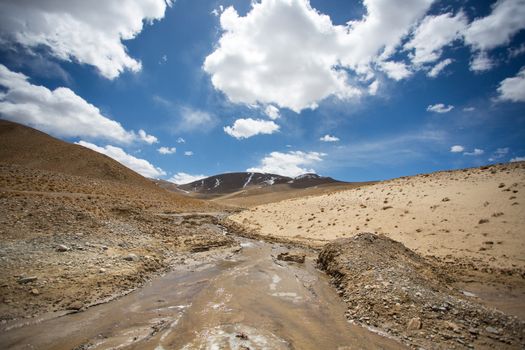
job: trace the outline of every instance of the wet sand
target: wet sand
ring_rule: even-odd
[[[162,277],[155,279],[142,288],[118,300],[91,308],[83,312],[56,318],[11,329],[0,334],[0,347],[14,349],[114,349],[118,348],[141,349],[311,349],[400,349],[404,347],[396,341],[380,336],[365,329],[348,323],[344,315],[345,306],[329,283],[328,278],[314,267],[315,252],[303,251],[307,255],[305,265],[276,260],[278,253],[289,250],[281,245],[243,239],[240,252],[219,257],[214,261],[200,264],[198,254],[190,261]]]

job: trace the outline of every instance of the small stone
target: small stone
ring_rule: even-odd
[[[106,271],[106,269],[104,268],[100,268],[99,271],[99,273],[105,273]]]
[[[36,281],[38,278],[36,276],[32,276],[30,277],[23,277],[18,280],[18,283],[23,284],[24,284]]]
[[[454,332],[458,332],[460,329],[459,325],[456,324],[456,323],[449,321],[445,321],[445,324],[447,328],[454,331]]]
[[[35,288],[34,288],[29,292],[33,295],[35,295],[35,296],[40,294],[39,290]]]
[[[127,255],[122,258],[127,261],[132,261],[134,262],[139,261],[139,257],[135,254],[131,253]]]
[[[286,252],[278,254],[277,258],[278,260],[295,262],[298,263],[304,263],[305,259],[305,255],[301,254],[293,254],[289,252]]]
[[[496,334],[500,334],[500,331],[497,329],[493,327],[489,326],[484,329],[489,333]]]
[[[407,330],[418,330],[422,328],[422,324],[421,319],[417,317],[418,318],[413,318],[408,322],[407,326]]]
[[[64,252],[69,251],[69,248],[67,246],[63,245],[58,245],[56,249],[57,252]]]
[[[475,294],[471,292],[466,291],[462,291],[463,295],[467,296],[468,297],[476,297],[476,294]]]
[[[83,303],[79,301],[74,301],[68,305],[68,309],[73,310],[79,310],[83,308]]]

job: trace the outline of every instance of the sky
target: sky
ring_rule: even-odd
[[[474,1],[470,0],[254,0],[138,0],[93,2],[41,0],[37,2],[9,0],[0,2],[0,118],[18,122],[107,155],[147,177],[160,178],[181,183],[225,172],[254,171],[293,176],[311,172],[345,181],[381,180],[402,176],[525,159],[525,0]]]

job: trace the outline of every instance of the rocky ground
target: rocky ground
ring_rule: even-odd
[[[32,317],[49,312],[81,309],[125,293],[142,284],[153,276],[161,273],[193,252],[232,246],[233,240],[222,233],[214,216],[194,214],[190,212],[206,211],[217,207],[190,199],[185,200],[168,193],[149,193],[148,189],[108,181],[91,179],[11,165],[1,164],[0,169],[0,302],[0,318],[3,323],[18,318]]]
[[[332,276],[332,280],[348,307],[347,316],[351,321],[364,326],[373,328],[400,339],[405,343],[415,348],[436,349],[464,349],[468,348],[485,349],[521,349],[525,347],[525,322],[517,317],[507,315],[493,308],[485,307],[474,294],[454,288],[454,284],[461,276],[434,260],[425,258],[410,250],[400,243],[381,235],[363,233],[350,238],[338,239],[326,245],[319,255],[318,266]]]

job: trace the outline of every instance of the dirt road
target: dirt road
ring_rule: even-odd
[[[335,349],[399,349],[404,347],[393,340],[382,337],[363,328],[349,324],[344,315],[345,306],[329,283],[327,277],[315,268],[315,252],[299,251],[307,256],[304,264],[277,260],[278,254],[289,250],[284,246],[239,238],[240,249],[236,252],[223,253],[202,262],[198,252],[173,271],[152,281],[142,288],[120,299],[81,312],[39,322],[35,319],[27,324],[10,324],[8,329],[0,334],[0,347],[14,349],[115,349],[119,348],[140,349]]]

